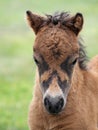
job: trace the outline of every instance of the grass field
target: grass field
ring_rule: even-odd
[[[32,1],[24,0],[0,0],[0,17],[1,15],[0,22],[0,130],[26,130],[28,129],[27,120],[28,109],[30,101],[31,101],[34,82],[35,72],[35,64],[33,63],[32,56],[32,47],[34,39],[34,35],[32,31],[33,30],[30,30],[26,22],[25,17],[25,13],[28,9],[40,14],[51,13],[55,11],[69,11],[73,13],[74,14],[77,12],[82,12],[84,16],[84,21],[85,21],[83,30],[81,34],[85,42],[84,43],[87,48],[88,56],[91,57],[97,54],[98,54],[98,0],[60,0],[59,1],[55,0],[51,0],[47,1],[43,0],[38,1],[30,0]]]

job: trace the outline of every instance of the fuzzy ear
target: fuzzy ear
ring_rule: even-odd
[[[27,16],[27,20],[31,28],[34,30],[34,31],[36,35],[39,30],[44,21],[44,18],[36,14],[34,14],[30,11],[26,11]]]
[[[83,17],[81,13],[78,13],[67,22],[67,25],[77,36],[78,34],[81,30],[83,25]]]

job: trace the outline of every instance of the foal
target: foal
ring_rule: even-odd
[[[36,37],[33,49],[34,53],[34,59],[37,66],[36,79],[36,84],[34,90],[33,99],[30,106],[29,117],[29,124],[30,130],[98,130],[98,55],[90,62],[86,65],[86,56],[85,52],[78,35],[82,28],[83,24],[83,18],[82,14],[78,13],[74,16],[72,16],[65,12],[59,13],[53,15],[47,15],[46,17],[42,17],[27,10],[27,19],[31,28],[35,31]]]

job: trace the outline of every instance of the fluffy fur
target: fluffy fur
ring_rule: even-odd
[[[37,62],[37,66],[39,66],[39,63],[42,63],[42,59],[41,56],[43,56],[45,60],[49,67],[47,67],[46,71],[40,75],[39,74],[39,69],[38,69],[36,73],[36,82],[35,84],[33,98],[31,102],[29,113],[29,124],[30,130],[98,130],[98,56],[94,57],[87,65],[85,63],[86,59],[86,55],[82,45],[79,40],[79,36],[78,35],[80,31],[82,28],[83,23],[83,19],[82,15],[78,12],[75,16],[71,16],[67,13],[55,14],[54,16],[48,15],[47,18],[42,17],[34,14],[29,11],[27,11],[27,18],[29,22],[29,24],[33,29],[36,35],[37,35],[36,38],[34,46],[34,54],[38,61]],[[45,81],[49,79],[49,78],[55,69],[57,73],[63,82],[65,79],[69,82],[70,86],[69,93],[68,92],[67,102],[64,108],[61,112],[56,115],[49,114],[46,110],[43,103],[43,92],[41,88],[41,81]],[[78,59],[71,72],[71,77],[60,68],[61,63],[70,55],[71,56],[70,63],[78,55]],[[54,81],[50,83],[50,87],[46,89],[49,89],[50,93],[56,93],[56,91],[61,91],[59,87],[59,86],[56,85],[57,80],[57,76],[52,76]],[[41,67],[38,67],[44,69],[40,66]]]

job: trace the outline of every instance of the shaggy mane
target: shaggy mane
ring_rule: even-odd
[[[86,68],[87,70],[87,66],[86,65],[88,61],[88,57],[86,53],[85,46],[82,44],[83,40],[82,38],[79,38],[78,43],[80,48],[79,49],[79,62],[80,68],[85,70]]]
[[[66,21],[68,21],[70,19],[71,15],[69,12],[60,12],[62,13],[58,12],[56,12],[52,15],[46,15],[47,17],[47,21],[46,19],[47,24],[52,23],[55,25],[59,23],[63,24],[62,25],[66,23]]]

